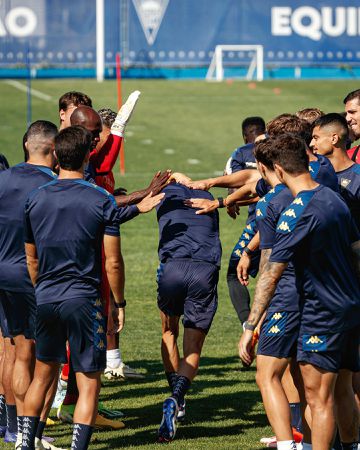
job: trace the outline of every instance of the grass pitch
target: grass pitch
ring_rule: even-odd
[[[125,80],[123,84],[124,98],[134,89],[142,90],[140,102],[129,126],[125,145],[126,159],[126,175],[120,177],[118,164],[114,171],[117,183],[130,191],[144,187],[157,170],[169,168],[186,173],[195,179],[211,176],[222,171],[226,161],[233,149],[242,144],[241,122],[246,116],[259,115],[268,120],[278,114],[315,106],[327,112],[341,112],[343,108],[342,100],[348,92],[359,87],[357,82],[326,81],[292,82],[271,81],[258,84],[251,90],[246,82],[210,83],[195,81]],[[226,283],[226,270],[230,252],[242,229],[246,216],[245,210],[235,222],[221,211],[221,235],[223,246],[223,264],[219,285],[219,309],[204,347],[200,370],[187,398],[187,421],[179,427],[175,441],[170,445],[177,449],[261,449],[259,437],[271,434],[255,382],[255,369],[241,372],[237,352],[237,342],[241,331],[238,320],[229,298]],[[124,361],[147,375],[145,380],[134,382],[104,382],[100,400],[107,406],[126,412],[126,429],[115,432],[94,432],[91,448],[97,450],[126,448],[153,449],[161,447],[156,442],[156,431],[161,419],[161,405],[168,392],[160,357],[160,322],[156,305],[157,227],[155,212],[137,218],[122,227],[122,244],[126,267],[127,323],[121,338],[121,347]],[[116,87],[114,81],[107,81],[102,84],[87,80],[50,80],[32,82],[33,88],[52,97],[47,101],[34,96],[32,102],[32,120],[45,119],[58,123],[57,98],[68,90],[83,90],[93,98],[95,108],[108,107],[116,108]],[[13,165],[22,160],[22,137],[26,127],[26,94],[2,81],[0,85],[0,107],[1,117],[0,132],[1,150]],[[61,424],[46,430],[47,434],[56,437],[56,445],[69,448],[71,440],[71,427]],[[0,448],[12,448],[4,445],[1,441]]]

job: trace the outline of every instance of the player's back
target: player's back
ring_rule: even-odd
[[[249,143],[235,149],[228,160],[226,166],[225,170],[226,174],[229,174],[237,172],[241,170],[248,169],[257,169],[255,157],[253,152],[254,150],[254,143]]]
[[[30,192],[53,179],[56,175],[48,168],[44,166],[40,166],[27,163],[22,163],[0,173],[0,281],[0,288],[12,291],[28,291],[33,289],[27,270],[24,246],[24,209],[26,200]]]
[[[39,274],[36,289],[37,302],[40,304],[49,300],[58,301],[80,297],[97,297],[101,275],[101,246],[104,233],[119,236],[118,210],[114,199],[104,190],[81,179],[59,179],[41,187],[29,197],[26,206],[26,216],[27,222],[25,238],[27,242],[35,242],[39,259]]]
[[[300,192],[281,216],[278,223],[277,231],[286,237],[283,241],[285,245],[282,250],[281,240],[276,243],[270,260],[279,261],[283,255],[286,259],[290,247],[294,249],[294,265],[305,304],[304,311],[312,328],[311,322],[317,319],[319,333],[324,330],[335,333],[345,328],[350,328],[360,322],[360,286],[355,274],[351,259],[351,243],[358,240],[359,236],[348,208],[339,195],[323,185],[312,190]]]
[[[221,253],[221,245],[219,237],[219,224],[217,211],[208,214],[200,215],[196,215],[196,210],[184,204],[184,200],[194,197],[199,198],[213,199],[212,195],[208,192],[200,190],[192,190],[181,184],[175,183],[171,183],[163,190],[165,197],[157,208],[157,216],[159,224],[159,258],[161,262],[165,262],[169,259],[191,259],[197,261],[206,261],[214,264],[220,267]]]

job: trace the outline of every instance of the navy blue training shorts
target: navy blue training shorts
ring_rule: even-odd
[[[341,333],[323,335],[317,334],[308,334],[300,333],[298,341],[297,356],[297,361],[311,364],[327,371],[336,373],[341,369],[346,369],[355,372],[360,371],[360,358],[359,354],[360,336],[360,331],[359,326]]]
[[[281,358],[288,358],[296,356],[297,340],[298,340],[300,324],[300,312],[272,311],[268,311],[261,327],[257,352],[258,355],[263,355]]]
[[[185,328],[193,328],[202,330],[208,332],[217,309],[218,300],[217,293],[217,286],[219,275],[219,271],[218,267],[210,263],[187,260],[174,259],[160,264],[158,271],[158,308],[168,316],[183,316],[183,324]]]
[[[106,366],[106,324],[103,315],[103,308],[100,300],[84,298],[78,298],[60,302],[37,305],[36,358],[41,361],[63,363],[67,362],[66,341],[69,341],[72,364],[75,372],[95,372],[104,370]]]
[[[3,336],[8,338],[22,335],[29,339],[35,339],[36,309],[36,301],[34,293],[9,292],[11,291],[0,290],[0,300],[2,307],[0,311],[0,323],[3,335]]]

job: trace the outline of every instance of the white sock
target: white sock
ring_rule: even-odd
[[[294,440],[288,440],[284,441],[277,441],[277,449],[280,450],[295,450],[296,448],[296,444]]]
[[[114,369],[118,368],[121,364],[121,357],[120,350],[118,349],[114,349],[112,350],[107,350],[106,355],[107,363],[107,367]]]
[[[302,446],[303,444],[303,450],[312,450],[312,444],[308,443],[304,443],[303,441]]]

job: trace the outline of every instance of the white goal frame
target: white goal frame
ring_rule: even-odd
[[[221,82],[224,78],[223,55],[223,51],[253,51],[254,55],[251,60],[248,71],[245,78],[248,80],[252,80],[256,71],[256,81],[263,81],[264,75],[264,66],[263,57],[264,53],[262,45],[247,45],[217,45],[216,47],[208,70],[206,76],[206,81],[214,81]]]

